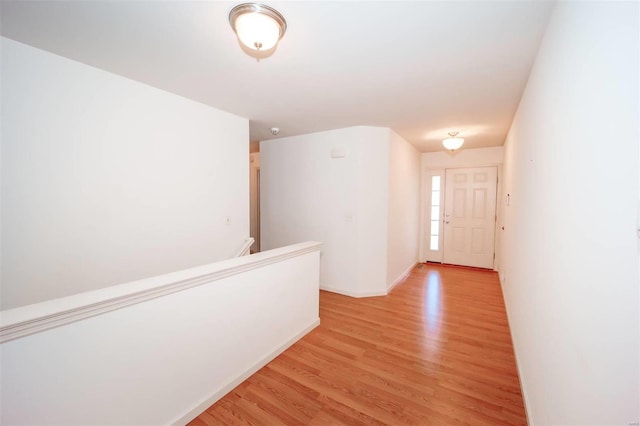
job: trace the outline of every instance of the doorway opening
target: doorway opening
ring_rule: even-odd
[[[428,199],[428,237],[426,255],[426,260],[455,265],[493,269],[495,260],[495,241],[497,194],[497,167],[485,167],[445,169],[431,172]]]
[[[258,151],[250,153],[250,224],[250,236],[254,238],[255,242],[250,249],[251,254],[256,253],[260,251],[260,158],[259,147]]]

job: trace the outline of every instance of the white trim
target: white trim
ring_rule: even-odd
[[[530,405],[523,375],[521,370],[518,356],[518,352],[516,349],[516,342],[513,335],[510,319],[509,311],[505,297],[504,284],[506,277],[502,271],[498,271],[500,285],[507,318],[508,326],[512,344],[516,366],[523,399],[525,415],[527,420],[527,425],[532,425],[533,421],[530,415]]]
[[[248,369],[243,373],[228,383],[171,423],[173,425],[185,425],[195,418],[225,395],[274,359],[316,327],[320,325],[320,319],[318,318],[283,344],[264,357],[253,366]]]
[[[399,276],[387,289],[387,294],[389,294],[398,284],[402,282],[410,275],[413,270],[418,264],[419,262],[416,261]]]
[[[320,250],[322,243],[310,241],[246,256],[240,257],[128,283],[57,299],[7,310],[0,312],[0,344],[9,341],[132,305],[222,279],[231,276]]]
[[[392,289],[397,285],[403,281],[420,262],[416,261],[403,272],[391,285],[387,287],[386,291],[376,292],[354,292],[338,288],[335,288],[321,284],[320,286],[320,290],[328,291],[334,293],[356,298],[372,297],[387,296]]]
[[[442,263],[443,258],[444,230],[444,212],[445,186],[445,178],[446,168],[423,168],[423,177],[425,181],[423,195],[423,214],[422,218],[424,228],[421,242],[422,252],[421,262],[433,262]],[[433,176],[438,176],[441,178],[440,183],[440,212],[439,216],[440,228],[438,244],[438,250],[431,250],[430,245],[431,235],[432,181]]]
[[[419,238],[419,262],[426,262],[426,251],[427,247],[425,243],[427,236],[427,226],[431,224],[426,220],[427,210],[427,205],[430,201],[430,193],[427,194],[428,178],[428,169],[421,166],[421,179],[420,202],[420,215]]]
[[[494,264],[493,271],[499,271],[501,264],[502,243],[503,211],[503,164],[497,165],[497,177],[498,179],[496,191],[496,218],[494,234]]]
[[[256,240],[252,237],[250,237],[246,239],[241,248],[238,252],[235,257],[239,257],[247,255],[250,251],[250,248]]]
[[[324,285],[320,285],[320,290],[328,291],[334,293],[356,298],[384,296],[388,295],[386,291],[380,292],[352,292],[347,290],[336,288],[329,287]]]

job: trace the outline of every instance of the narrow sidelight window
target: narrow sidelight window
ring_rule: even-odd
[[[430,243],[430,250],[439,250],[440,222],[440,190],[441,176],[432,176],[431,203],[431,210]]]

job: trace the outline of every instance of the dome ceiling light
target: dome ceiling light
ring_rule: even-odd
[[[454,151],[462,146],[464,142],[464,139],[457,136],[459,132],[449,132],[449,137],[443,140],[442,143],[445,148],[453,152]]]
[[[258,53],[274,49],[279,41],[285,34],[287,26],[286,21],[282,15],[276,10],[268,6],[257,3],[244,3],[234,7],[229,14],[229,21],[231,26],[241,43],[249,49]]]

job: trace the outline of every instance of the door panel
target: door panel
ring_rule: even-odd
[[[497,174],[497,167],[486,167],[482,168],[446,169],[445,176],[444,241],[443,256],[444,263],[485,268],[493,268],[494,256],[495,221]]]
[[[486,213],[487,190],[484,188],[480,189],[474,189],[473,198],[473,204],[472,213],[474,219],[482,219],[486,218],[487,211]]]
[[[453,211],[453,217],[458,218],[464,218],[465,214],[466,206],[466,188],[457,188],[454,190]]]

